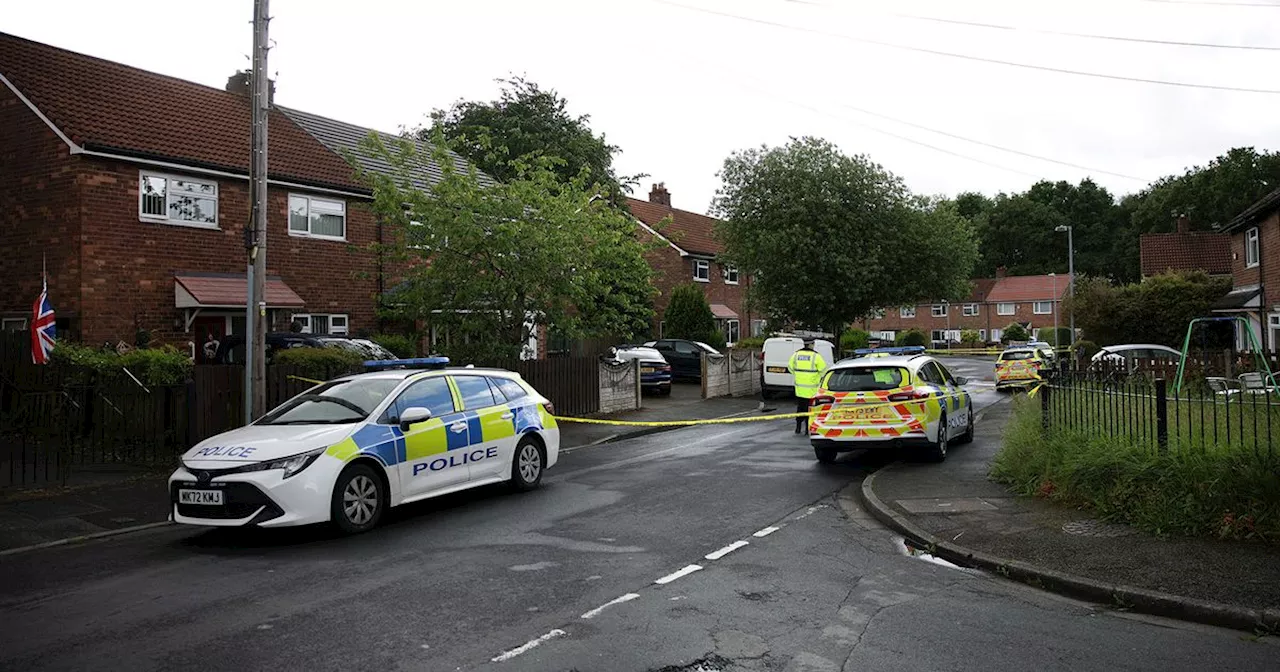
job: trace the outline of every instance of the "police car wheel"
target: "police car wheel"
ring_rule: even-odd
[[[837,451],[832,448],[815,447],[814,450],[817,461],[822,464],[830,464],[835,462],[837,457]]]
[[[941,462],[945,460],[947,453],[948,446],[947,433],[947,419],[945,414],[939,417],[938,426],[938,436],[937,440],[929,445],[926,455],[930,461]]]
[[[335,485],[331,507],[331,518],[334,524],[341,532],[349,534],[363,532],[376,526],[380,519],[386,506],[387,497],[380,479],[371,467],[361,464],[356,464],[348,467],[340,474]]]
[[[529,491],[538,487],[543,475],[545,460],[545,454],[542,448],[536,440],[526,437],[520,441],[516,448],[512,466],[512,486],[518,491]]]
[[[967,431],[956,440],[956,444],[966,444],[970,443],[974,440],[975,430],[975,423],[974,414],[971,409],[968,415]]]

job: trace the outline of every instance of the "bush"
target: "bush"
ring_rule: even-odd
[[[766,338],[762,336],[760,337],[741,338],[734,346],[737,349],[762,349]]]
[[[924,332],[918,329],[908,329],[897,334],[895,341],[896,346],[925,346],[929,345],[928,338]]]
[[[1172,446],[1163,453],[1118,439],[1059,428],[1047,435],[1042,429],[1038,400],[1016,399],[1013,416],[1005,430],[1003,444],[992,466],[991,476],[1022,494],[1046,497],[1073,506],[1090,508],[1103,520],[1126,523],[1158,535],[1214,536],[1241,539],[1280,540],[1280,473],[1275,465],[1247,451],[1219,449],[1194,450]]]
[[[1040,333],[1040,340],[1045,342],[1057,348],[1062,347],[1069,347],[1072,342],[1072,330],[1068,327],[1058,327],[1055,332],[1055,328],[1041,328]]]
[[[981,344],[982,340],[977,330],[971,329],[963,329],[960,333],[960,340],[962,344],[969,345],[976,345]]]
[[[701,341],[719,350],[723,350],[726,343],[725,336],[717,326],[709,305],[701,288],[691,282],[675,287],[672,291],[671,298],[663,316],[665,323],[663,337]]]
[[[369,339],[388,350],[400,358],[412,358],[417,356],[417,348],[414,339],[409,336],[401,334],[375,334]]]
[[[275,353],[273,364],[297,367],[300,375],[321,380],[326,380],[359,370],[364,358],[357,353],[340,348],[316,347],[289,348]]]
[[[840,350],[845,351],[867,348],[869,345],[869,332],[856,328],[849,328],[841,335],[839,345]]]
[[[1002,332],[1002,342],[1007,343],[1013,341],[1030,341],[1030,335],[1023,325],[1015,322],[1007,326]]]
[[[1087,340],[1078,340],[1072,347],[1072,352],[1077,358],[1086,359],[1090,358],[1099,351],[1099,347],[1095,342]]]
[[[1154,343],[1180,348],[1190,319],[1209,314],[1209,306],[1231,290],[1231,278],[1217,278],[1198,271],[1168,273],[1150,277],[1139,283],[1118,286],[1104,278],[1084,278],[1077,281],[1074,298],[1067,300],[1066,308],[1074,313],[1076,323],[1090,340],[1102,343]],[[1229,347],[1229,332],[1210,329],[1217,347]]]
[[[96,380],[128,379],[125,368],[142,383],[148,385],[172,385],[184,383],[189,377],[192,364],[187,354],[170,346],[131,350],[122,355],[113,350],[93,348],[70,342],[61,341],[53,348],[51,360],[54,365],[64,367],[73,380],[82,384],[88,384]]]
[[[722,352],[725,350],[727,343],[724,333],[718,330],[713,329],[704,339],[692,339],[695,340],[700,340],[718,351]]]

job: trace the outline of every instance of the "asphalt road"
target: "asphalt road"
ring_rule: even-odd
[[[566,453],[541,490],[519,496],[494,487],[406,507],[378,530],[354,538],[334,538],[316,530],[226,533],[170,528],[0,558],[0,670],[331,670],[702,670],[1132,670],[1275,669],[1280,647],[1226,631],[1128,615],[1052,596],[993,577],[907,556],[899,539],[870,520],[849,497],[863,475],[895,456],[854,454],[829,467],[818,466],[806,442],[785,421],[701,426]],[[997,401],[986,362],[953,367],[971,378],[979,406]]]

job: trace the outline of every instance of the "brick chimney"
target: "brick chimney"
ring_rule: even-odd
[[[998,279],[1005,278],[1007,274],[1007,268],[1004,266],[998,266],[995,271],[995,277]]]
[[[652,185],[651,191],[649,195],[649,201],[653,203],[664,205],[670,207],[671,203],[670,194],[666,188],[664,183],[658,183]]]
[[[243,96],[247,98],[251,98],[253,93],[252,82],[252,71],[238,71],[228,78],[225,88],[226,91]],[[268,79],[268,107],[273,104],[275,85],[274,80]]]
[[[1176,231],[1179,233],[1188,233],[1190,229],[1190,224],[1188,216],[1185,214],[1179,214],[1176,219]]]

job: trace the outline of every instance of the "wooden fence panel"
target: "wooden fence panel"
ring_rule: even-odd
[[[487,365],[510,370],[518,373],[553,403],[557,414],[579,416],[597,413],[600,407],[599,390],[599,357],[554,357],[544,360],[511,360],[487,363]]]

